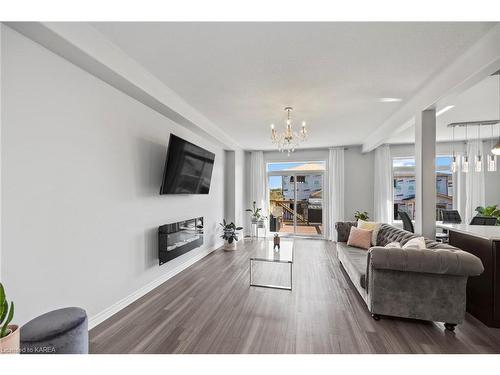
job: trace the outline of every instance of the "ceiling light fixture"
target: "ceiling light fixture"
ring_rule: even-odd
[[[481,129],[481,126],[477,126],[478,134],[478,153],[475,157],[475,171],[477,172],[481,172],[482,170],[482,157],[481,153],[482,145],[481,132],[480,134]]]
[[[465,151],[462,160],[462,172],[467,173],[469,172],[469,159],[467,150],[468,146],[468,136],[467,131],[468,129],[468,125],[465,125]]]
[[[453,127],[452,130],[452,160],[451,169],[452,173],[456,173],[457,171],[457,161],[455,151],[455,127]]]
[[[400,102],[403,100],[400,98],[384,97],[379,99],[379,102],[386,103]]]
[[[293,131],[291,117],[290,113],[294,109],[291,107],[285,107],[284,109],[287,113],[287,117],[285,127],[283,133],[278,133],[275,128],[273,123],[271,126],[271,138],[272,142],[278,146],[278,150],[281,152],[287,151],[288,155],[292,152],[294,152],[296,147],[303,141],[307,140],[307,135],[306,122],[303,120],[301,128],[298,133]]]
[[[437,117],[454,108],[456,106],[452,105],[447,105],[449,106],[446,106],[440,110],[436,112],[436,117]]]
[[[497,168],[497,155],[493,154],[489,154],[488,157],[487,166],[487,170],[490,172],[496,172]],[[493,125],[490,125],[491,129],[491,138],[492,140],[495,138],[494,135],[494,129]],[[491,146],[493,146],[493,141],[491,141]]]

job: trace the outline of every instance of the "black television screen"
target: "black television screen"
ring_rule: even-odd
[[[215,155],[212,153],[183,139],[172,134],[171,133],[169,142],[162,184],[160,194],[208,194],[210,186],[211,178]]]

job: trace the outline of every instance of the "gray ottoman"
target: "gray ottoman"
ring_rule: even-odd
[[[20,331],[21,349],[21,354],[88,354],[88,322],[85,310],[75,307],[70,307],[49,312],[37,317],[21,327]]]

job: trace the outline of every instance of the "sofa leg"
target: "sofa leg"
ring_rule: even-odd
[[[376,321],[379,321],[380,319],[380,315],[376,314],[371,314],[373,319]]]
[[[449,323],[445,323],[444,325],[446,329],[447,330],[452,332],[454,331],[457,324]]]

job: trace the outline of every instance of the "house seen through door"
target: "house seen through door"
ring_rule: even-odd
[[[316,161],[314,162],[276,162],[267,164],[269,206],[270,210],[269,223],[269,231],[285,235],[296,235],[312,237],[324,237],[324,226],[323,191],[324,181],[325,161]]]

